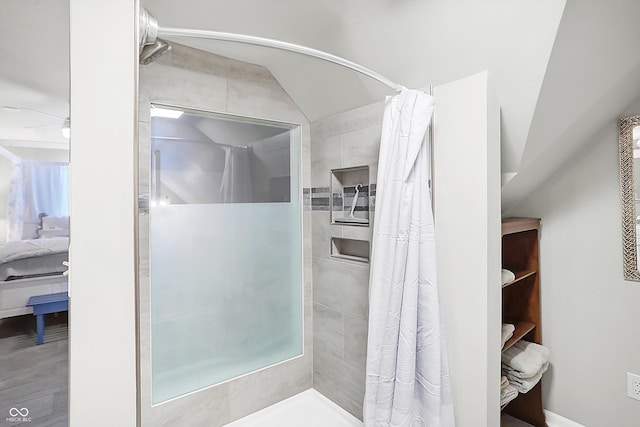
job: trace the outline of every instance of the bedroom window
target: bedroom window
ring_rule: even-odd
[[[300,166],[300,133],[299,126],[161,106],[152,106],[149,176],[150,319],[151,333],[151,384],[153,405],[302,355],[302,253]],[[185,112],[178,118],[154,117],[153,108]]]
[[[21,159],[13,162],[12,166],[11,179],[9,186],[7,219],[8,223],[7,241],[11,241],[47,237],[38,232],[42,230],[42,217],[52,217],[58,219],[65,224],[64,229],[65,234],[57,234],[68,236],[68,202],[69,184],[68,175],[69,171],[68,163],[25,160]]]

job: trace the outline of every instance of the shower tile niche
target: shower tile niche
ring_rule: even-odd
[[[331,224],[338,225],[361,226],[369,226],[370,204],[369,165],[331,170],[330,204],[330,218]]]
[[[331,257],[344,260],[368,263],[369,261],[370,247],[370,241],[335,237],[331,237]]]

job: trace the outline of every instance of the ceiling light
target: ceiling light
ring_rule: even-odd
[[[184,112],[180,110],[161,108],[153,106],[151,108],[151,117],[159,117],[175,119],[179,118]]]

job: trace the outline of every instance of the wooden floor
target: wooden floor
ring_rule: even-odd
[[[66,315],[47,316],[44,340],[44,344],[36,346],[35,322],[33,316],[3,320],[0,324],[0,426],[47,427],[68,427],[68,337]],[[27,408],[32,422],[21,423],[9,420],[11,408]]]

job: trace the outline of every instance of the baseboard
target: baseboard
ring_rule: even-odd
[[[585,427],[585,426],[547,410],[544,410],[548,427]]]

